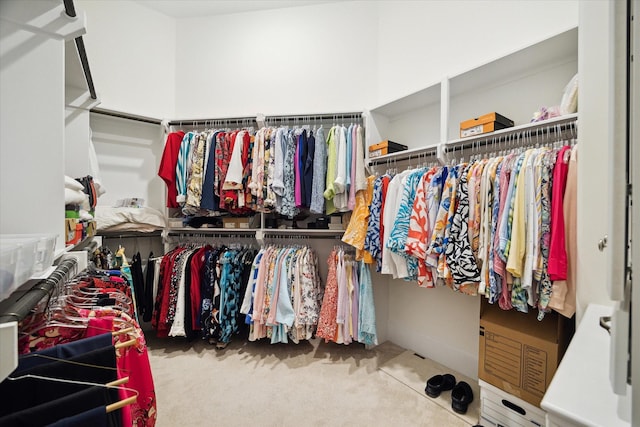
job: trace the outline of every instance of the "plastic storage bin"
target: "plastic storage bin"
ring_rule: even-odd
[[[19,248],[16,246],[12,247],[0,247],[0,300],[6,299],[13,291],[17,287],[15,277]]]
[[[37,241],[35,252],[35,261],[33,273],[38,274],[44,272],[53,264],[56,244],[57,239],[57,235],[53,234],[44,235],[34,234],[5,234],[0,236],[0,240],[8,242],[19,242],[35,240]]]
[[[0,247],[14,253],[16,266],[13,280],[6,279],[7,285],[3,287],[3,293],[7,293],[7,296],[30,278],[33,274],[36,262],[36,248],[38,244],[38,240],[33,238],[13,239],[5,239],[4,236],[0,236]]]
[[[0,235],[0,248],[15,251],[17,252],[16,261],[16,266],[13,284],[9,286],[11,292],[24,283],[34,274],[36,262],[36,250],[39,240],[38,238],[30,237],[20,237],[4,235]]]

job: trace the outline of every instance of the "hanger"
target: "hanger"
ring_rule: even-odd
[[[107,366],[103,366],[94,364],[79,362],[71,360],[45,355],[33,353],[31,353],[20,356],[20,360],[23,360],[31,358],[36,358],[48,360],[56,362],[60,362],[72,365],[87,367],[106,370],[114,371],[118,372],[119,368],[114,368]],[[124,384],[130,380],[128,376],[120,379],[106,384],[114,386]],[[128,374],[129,372],[127,369],[126,371]]]
[[[31,374],[21,375],[23,376],[13,377],[9,376],[5,379],[12,381],[17,381],[30,378],[62,383],[82,385],[85,385],[89,387],[98,387],[123,390],[130,392],[135,395],[113,403],[106,406],[106,412],[109,413],[134,403],[137,401],[139,394],[137,390],[131,388],[123,387],[120,384],[115,386],[107,384],[101,384],[82,381],[70,380],[63,379]]]

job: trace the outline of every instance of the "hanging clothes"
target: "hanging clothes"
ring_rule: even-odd
[[[49,301],[46,312],[33,314],[21,321],[19,345],[21,356],[17,370],[12,375],[25,378],[29,375],[58,378],[82,383],[67,383],[31,378],[15,381],[6,380],[0,384],[0,392],[5,398],[17,392],[13,387],[31,387],[30,393],[17,393],[22,403],[3,407],[7,412],[0,412],[0,423],[10,425],[33,425],[61,423],[75,423],[86,419],[85,412],[95,410],[93,420],[107,420],[111,425],[154,426],[156,419],[155,389],[143,332],[138,323],[132,283],[118,270],[97,270],[90,273],[82,273],[60,288]],[[104,409],[109,404],[138,395],[133,403],[116,412],[108,413]],[[128,377],[126,389],[121,388],[87,387],[86,383],[104,384]],[[33,387],[38,387],[38,393],[32,393]]]
[[[168,136],[158,174],[166,183],[169,195],[167,206],[173,208],[179,207],[185,217],[211,216],[223,211],[242,216],[254,212],[275,212],[292,219],[305,210],[317,214],[353,211],[356,207],[356,194],[367,187],[365,164],[364,129],[359,123],[347,126],[335,124],[327,133],[323,127],[265,127],[255,131],[251,128],[243,129],[208,129],[203,131],[175,132]]]
[[[572,280],[571,291],[565,280],[553,280],[567,276],[569,254],[576,251],[565,249],[576,245],[565,243],[568,236],[575,236],[566,228],[573,223],[565,219],[564,210],[572,219],[575,214],[575,166],[577,149],[566,146],[558,149],[546,147],[525,150],[507,155],[448,166],[438,166],[402,172],[393,176],[386,174],[374,179],[368,218],[352,217],[352,221],[359,221],[366,230],[363,248],[371,253],[378,271],[399,278],[416,281],[423,287],[446,285],[455,291],[471,295],[481,294],[505,310],[514,309],[525,312],[531,307],[537,308],[540,321],[550,308],[570,317],[575,311],[575,285]],[[337,271],[338,284],[344,278]],[[349,232],[346,242],[353,243]],[[326,335],[333,332],[327,327]]]

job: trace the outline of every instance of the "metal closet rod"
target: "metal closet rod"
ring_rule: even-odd
[[[390,153],[393,154],[397,154],[397,156],[390,157],[389,154],[382,158],[375,158],[369,159],[369,164],[375,166],[380,165],[391,164],[395,162],[400,162],[408,160],[418,160],[422,159],[426,157],[437,157],[437,146],[426,149],[417,149],[413,151],[408,152],[404,152]]]
[[[444,149],[445,153],[449,153],[458,150],[465,150],[473,148],[481,148],[485,146],[515,139],[525,139],[534,138],[542,136],[543,138],[552,135],[557,136],[569,131],[577,134],[577,115],[572,115],[569,117],[561,117],[544,121],[522,125],[512,128],[507,128],[488,134],[471,137],[445,144]]]
[[[141,122],[151,124],[158,125],[162,125],[162,120],[154,118],[141,116],[110,110],[98,108],[91,109],[91,113],[112,117]]]
[[[77,262],[75,258],[67,258],[62,261],[48,278],[38,282],[28,291],[7,307],[2,309],[0,313],[0,323],[23,320],[31,311],[43,298],[48,297],[69,278],[69,274],[77,267]]]
[[[362,119],[362,112],[342,112],[338,113],[303,114],[264,116],[265,122],[275,121],[278,122],[306,120],[338,120],[351,118],[358,119]],[[202,126],[218,123],[229,124],[240,124],[248,122],[257,123],[257,116],[249,117],[223,118],[173,120],[169,122],[169,126],[183,126],[181,125]]]
[[[97,99],[97,95],[89,65],[87,53],[82,36],[75,37],[75,43],[79,56],[85,77],[86,83],[92,99]],[[74,18],[77,16],[73,0],[63,0],[65,12],[69,17]]]
[[[331,113],[309,114],[299,114],[283,115],[265,116],[265,121],[275,121],[308,120],[336,120],[353,118],[354,119],[362,119],[362,112],[340,112],[338,113]]]
[[[181,120],[173,120],[168,123],[169,126],[203,126],[215,124],[219,123],[224,124],[243,124],[248,122],[255,123],[256,119],[255,115],[250,117],[221,118],[201,119],[195,119],[191,120],[187,119]]]

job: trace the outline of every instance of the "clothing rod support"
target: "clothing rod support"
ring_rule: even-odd
[[[89,65],[87,53],[82,36],[75,37],[76,48],[82,65],[83,71],[91,99],[97,99],[97,95]],[[74,19],[77,15],[73,0],[63,0],[66,15]]]
[[[97,100],[97,95],[94,84],[90,68],[87,54],[82,35],[75,38],[75,43],[79,56],[81,62],[87,85],[90,95],[91,99]]]
[[[76,17],[77,15],[73,1],[74,0],[64,0],[65,13],[70,17]]]

